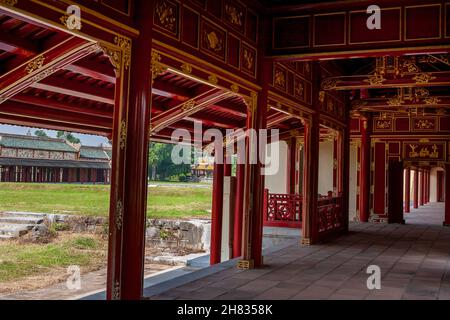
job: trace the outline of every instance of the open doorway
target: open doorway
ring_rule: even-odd
[[[410,166],[403,170],[403,186],[404,193],[403,197],[404,217],[405,223],[409,224],[432,225],[441,226],[445,218],[444,195],[444,181],[445,173],[443,168],[439,167],[415,166]]]

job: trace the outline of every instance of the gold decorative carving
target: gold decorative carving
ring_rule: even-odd
[[[205,35],[204,35],[206,42],[207,48],[210,50],[217,52],[221,52],[223,49],[223,39],[219,39],[215,31],[207,32],[205,30]]]
[[[237,93],[239,92],[239,86],[236,84],[232,84],[230,88],[232,92]]]
[[[118,200],[116,204],[115,219],[116,230],[121,230],[123,223],[123,204],[121,200]]]
[[[379,129],[390,129],[392,127],[392,123],[391,120],[377,120],[376,123],[376,128]]]
[[[225,7],[225,11],[228,17],[228,21],[233,24],[240,27],[243,25],[242,20],[243,14],[244,13],[240,11],[235,7],[230,5],[226,5]]]
[[[438,159],[439,157],[439,153],[437,145],[435,143],[432,147],[432,152],[429,151],[428,147],[421,147],[420,152],[418,152],[418,150],[419,146],[417,145],[410,144],[409,146],[411,150],[409,153],[409,158],[425,158]]]
[[[215,85],[218,84],[218,79],[215,75],[211,75],[208,77],[208,81],[213,84]]]
[[[125,149],[127,140],[127,124],[125,120],[122,120],[120,126],[120,136],[119,145],[121,150]]]
[[[71,14],[67,13],[65,13],[61,18],[60,16],[60,21],[63,25],[63,26],[72,31],[81,30],[83,26],[80,18],[74,18]]]
[[[285,74],[282,70],[277,70],[275,71],[274,84],[276,85],[284,88],[286,83]]]
[[[319,97],[318,99],[321,104],[323,104],[325,100],[325,91],[320,91],[319,93]]]
[[[121,297],[120,290],[120,285],[119,281],[116,280],[114,284],[112,295],[113,300],[120,300],[120,295]]]
[[[310,238],[302,238],[301,241],[301,245],[308,246],[312,245],[311,244],[311,242]]]
[[[100,45],[101,49],[104,53],[109,59],[115,71],[116,77],[118,77],[121,75],[121,71],[122,55],[121,51],[113,49],[103,45]]]
[[[403,64],[402,68],[405,70],[409,73],[416,73],[421,71],[417,65],[416,64],[414,60],[410,59],[406,59],[403,63]],[[404,73],[401,74],[404,75]]]
[[[325,79],[324,81],[323,79],[321,86],[323,90],[331,90],[336,88],[339,81],[340,80],[334,79]]]
[[[152,53],[151,62],[151,66],[152,80],[153,80],[162,74],[167,70],[167,67],[163,66],[160,62],[161,61],[161,57],[157,52],[153,51]]]
[[[31,83],[35,83],[40,81],[46,78],[54,73],[60,69],[56,67],[52,67],[38,73],[29,80]]]
[[[368,103],[365,101],[361,100],[357,100],[352,103],[352,106],[354,109],[358,109],[367,105]]]
[[[251,52],[246,48],[244,48],[243,53],[243,55],[245,66],[246,69],[252,71],[254,70],[254,54]]]
[[[305,70],[308,75],[310,72],[310,66],[308,62],[305,62]]]
[[[430,94],[428,89],[421,87],[420,88],[416,88],[415,91],[415,96],[421,98],[428,97]]]
[[[412,79],[417,83],[415,84],[428,84],[429,82],[430,81],[436,79],[436,77],[426,73],[421,73],[417,75]]]
[[[327,111],[329,112],[333,112],[334,110],[334,102],[331,100],[329,100],[327,104]]]
[[[387,103],[389,104],[387,105],[394,106],[399,106],[403,104],[404,103],[403,99],[399,96],[396,96],[396,97],[388,99]]]
[[[0,4],[3,5],[8,6],[12,6],[12,7],[16,5],[18,2],[18,0],[0,0]]]
[[[294,93],[296,96],[303,97],[304,89],[304,87],[302,83],[301,82],[297,82],[296,85]],[[320,97],[320,92],[319,94],[319,99]]]
[[[435,97],[429,97],[424,100],[427,105],[436,105],[440,103],[442,101],[439,98]]]
[[[366,82],[370,84],[371,85],[379,85],[383,84],[386,79],[381,75],[374,74],[376,75],[369,76],[368,79],[364,80],[364,82]]]
[[[254,269],[254,261],[252,260],[240,260],[237,265],[237,268],[240,270],[247,270]]]
[[[195,108],[196,104],[195,100],[189,100],[185,102],[182,106],[182,110],[186,112],[187,111],[189,111]]]
[[[181,67],[181,71],[182,69],[183,73],[187,74],[191,74],[192,72],[192,66],[188,64],[184,64]]]
[[[173,32],[176,31],[176,20],[177,20],[175,12],[173,7],[168,6],[166,2],[164,1],[159,1],[156,5],[155,11],[159,21],[160,25],[166,29]]]
[[[123,50],[123,60],[126,71],[127,70],[129,69],[131,62],[131,49],[132,47],[131,40],[120,36],[116,36],[113,42]]]
[[[34,59],[30,62],[28,64],[25,70],[28,74],[29,74],[43,67],[45,59],[46,58],[42,55],[40,55]]]
[[[425,129],[429,129],[434,128],[435,124],[435,123],[430,121],[426,119],[421,119],[417,121],[415,125],[416,129],[420,129],[424,130]]]

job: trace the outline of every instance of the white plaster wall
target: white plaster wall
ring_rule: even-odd
[[[430,172],[430,202],[437,202],[437,173],[439,169],[437,168],[432,168]]]
[[[271,153],[272,161],[276,160],[278,155],[279,163],[279,167],[277,172],[273,175],[265,175],[265,188],[269,189],[269,193],[276,193],[283,194],[287,193],[287,179],[288,175],[287,173],[288,153],[288,149],[287,145],[285,141],[279,141],[268,145],[268,148],[271,148]],[[266,156],[266,164],[269,160]]]
[[[349,184],[349,221],[355,221],[357,214],[356,210],[357,206],[357,164],[357,152],[358,150],[357,146],[350,145],[350,161]]]
[[[329,191],[333,191],[333,151],[334,145],[333,141],[322,141],[319,146],[319,181],[318,190],[319,194],[326,195]]]

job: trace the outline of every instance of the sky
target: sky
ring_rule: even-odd
[[[99,146],[100,144],[109,145],[108,141],[105,137],[89,135],[76,133],[73,133],[73,135],[81,140],[81,145],[94,146]],[[33,136],[35,131],[40,129],[17,126],[5,125],[0,124],[0,133],[5,133],[22,135],[26,135],[30,129]],[[44,130],[49,137],[56,137],[56,131],[50,130]]]

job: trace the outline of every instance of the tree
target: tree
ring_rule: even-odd
[[[39,137],[44,138],[48,137],[47,133],[43,130],[36,130],[34,133],[35,136]]]
[[[182,176],[184,176],[190,172],[190,164],[185,164],[177,165],[173,163],[171,156],[173,147],[174,146],[170,144],[156,143],[150,143],[149,152],[149,178],[152,180],[166,180],[172,177],[177,177],[178,179]]]
[[[72,133],[63,131],[58,131],[57,134],[57,138],[59,138],[64,139],[73,144],[78,144],[81,142],[80,139],[76,138]]]

